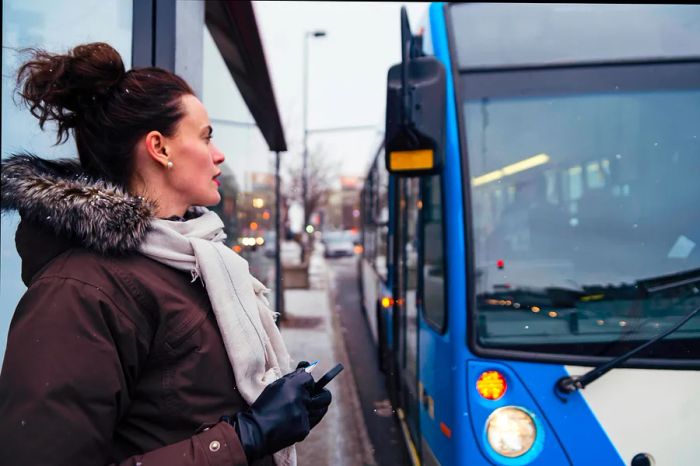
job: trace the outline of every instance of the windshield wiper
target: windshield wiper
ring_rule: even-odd
[[[555,386],[558,392],[568,394],[585,387],[599,378],[612,369],[618,366],[636,354],[652,346],[662,339],[675,332],[696,315],[700,310],[700,306],[691,312],[682,319],[672,328],[637,347],[606,363],[592,369],[586,373],[580,376],[568,376],[560,378],[557,382]]]

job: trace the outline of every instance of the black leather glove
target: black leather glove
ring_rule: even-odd
[[[304,439],[308,434],[311,428],[310,413],[310,406],[314,407],[314,421],[318,410],[317,405],[311,403],[314,386],[314,381],[311,375],[302,369],[298,369],[267,385],[261,394],[247,410],[239,412],[229,418],[221,418],[233,424],[238,435],[249,462],[280,450]]]
[[[330,391],[324,388],[320,389],[322,390],[316,392],[311,398],[308,405],[309,418],[310,428],[314,428],[321,420],[328,410],[328,408],[332,400],[332,396]]]
[[[332,399],[332,395],[330,391],[324,388],[318,390],[314,388],[311,398],[308,405],[310,426],[312,428],[316,426],[327,412]],[[307,361],[300,361],[297,366],[297,369],[302,369],[307,367],[311,364]]]

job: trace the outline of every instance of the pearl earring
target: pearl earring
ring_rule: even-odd
[[[167,163],[167,167],[168,169],[172,169],[173,165],[173,162],[172,161],[168,161]]]

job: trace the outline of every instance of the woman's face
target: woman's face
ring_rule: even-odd
[[[207,112],[202,103],[194,95],[186,95],[182,97],[184,115],[178,124],[174,137],[167,138],[166,145],[168,158],[173,164],[172,168],[168,169],[167,181],[172,189],[171,193],[176,203],[186,207],[193,206],[210,206],[218,204],[221,199],[218,189],[220,183],[216,178],[222,173],[218,166],[225,160],[224,156],[211,141],[212,130]]]

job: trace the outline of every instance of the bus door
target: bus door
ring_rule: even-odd
[[[418,243],[417,231],[419,215],[419,192],[420,178],[403,178],[398,183],[398,200],[396,266],[396,307],[397,313],[394,322],[395,334],[397,338],[398,349],[396,362],[399,393],[398,400],[403,412],[414,446],[420,447],[419,414],[418,370],[417,358],[418,340],[416,291],[417,287]]]

